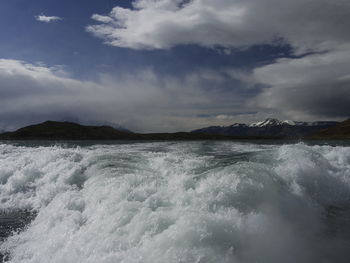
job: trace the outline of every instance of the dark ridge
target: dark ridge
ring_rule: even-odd
[[[109,126],[86,126],[70,122],[65,122],[47,121],[42,123],[21,128],[16,131],[0,134],[0,140],[227,140],[250,139],[281,139],[281,137],[275,136],[229,136],[218,134],[194,133],[188,132],[166,133],[162,133],[140,134],[121,131]]]
[[[331,140],[336,139],[336,140],[340,139],[347,140],[345,139],[350,139],[350,119],[347,120],[342,122],[334,126],[327,129],[324,129],[313,134],[305,138],[310,139],[317,139],[315,140],[322,139],[327,139]]]
[[[4,133],[0,135],[0,139],[11,140],[21,139],[28,140],[36,139],[43,140],[41,139],[60,140],[64,139],[67,140],[71,140],[104,139],[129,139],[135,137],[132,133],[127,132],[123,132],[109,126],[86,126],[70,122],[66,122],[46,121],[46,122],[21,128],[14,132],[10,132]]]

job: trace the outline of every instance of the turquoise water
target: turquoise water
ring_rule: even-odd
[[[314,142],[306,144],[301,142],[262,141],[230,142],[201,141],[197,142],[10,142],[0,144],[0,231],[4,236],[0,245],[0,252],[11,262],[211,262],[348,262],[350,241],[350,142]]]

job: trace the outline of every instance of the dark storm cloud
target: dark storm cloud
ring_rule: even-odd
[[[297,59],[280,59],[274,64],[261,67],[255,69],[252,75],[256,82],[265,84],[269,86],[256,98],[254,103],[263,107],[274,109],[279,109],[289,116],[303,116],[308,115],[312,117],[319,116],[326,118],[346,118],[350,116],[350,74],[349,70],[350,66],[350,50],[347,45],[323,54],[316,54]]]

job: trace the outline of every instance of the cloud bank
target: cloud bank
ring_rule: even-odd
[[[168,131],[189,130],[203,126],[210,125],[212,120],[217,121],[217,124],[224,124],[226,120],[216,119],[216,115],[222,112],[236,113],[231,109],[238,109],[236,114],[239,114],[245,103],[244,97],[249,97],[244,90],[234,89],[226,89],[225,86],[232,81],[221,74],[207,70],[193,72],[178,78],[170,76],[161,76],[148,69],[128,74],[101,74],[96,81],[87,81],[75,79],[61,67],[52,67],[27,63],[22,61],[14,60],[0,59],[0,102],[2,106],[0,110],[0,123],[4,126],[0,129],[11,129],[31,123],[49,120],[75,119],[86,120],[105,120],[119,123],[135,131]]]
[[[61,20],[63,19],[57,16],[47,16],[43,14],[40,15],[36,16],[35,17],[36,20],[41,22],[48,23],[56,22]]]
[[[2,106],[0,110],[0,130],[10,130],[22,126],[47,120],[70,120],[75,119],[83,121],[98,120],[119,123],[131,130],[145,132],[157,132],[187,130],[213,125],[229,125],[235,122],[252,122],[268,117],[288,118],[299,120],[346,118],[350,101],[350,77],[346,69],[350,60],[349,52],[327,53],[320,58],[318,54],[297,59],[280,59],[274,64],[263,66],[246,73],[233,69],[201,70],[178,77],[161,75],[147,68],[136,72],[114,74],[101,74],[95,81],[77,80],[60,66],[50,67],[38,64],[32,64],[16,60],[0,59],[0,102]],[[266,88],[258,90],[253,85],[264,84]],[[329,63],[333,64],[333,70],[329,70]],[[308,72],[302,79],[303,72]]]

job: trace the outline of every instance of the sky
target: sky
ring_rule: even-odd
[[[117,123],[135,132],[162,132],[187,131],[213,125],[230,125],[237,122],[250,123],[269,118],[275,118],[302,121],[327,120],[344,120],[350,117],[350,0],[133,0],[0,0],[0,130],[11,130],[26,125],[49,120],[71,120],[81,122],[108,122]]]

